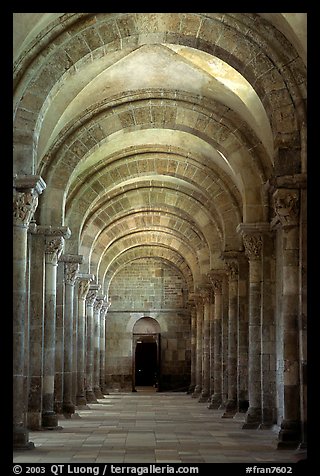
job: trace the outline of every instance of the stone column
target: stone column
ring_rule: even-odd
[[[78,276],[79,281],[78,290],[78,325],[77,348],[77,395],[76,404],[79,409],[84,409],[88,408],[86,404],[87,404],[85,388],[86,360],[85,358],[86,352],[85,326],[86,320],[86,299],[90,286],[90,282],[94,279],[94,275],[90,274],[83,274],[83,273]]]
[[[269,230],[269,223],[259,223],[257,224],[239,224],[238,229],[242,235],[246,255],[249,260],[249,355],[248,360],[249,372],[248,385],[249,407],[246,414],[243,429],[249,429],[258,428],[261,422],[262,414],[261,405],[262,407],[261,396],[261,324],[262,302],[261,290],[262,276],[262,256],[263,234]]]
[[[62,251],[64,243],[64,238],[69,238],[71,234],[69,228],[65,227],[44,227],[44,232],[46,236],[45,245],[45,314],[44,337],[44,374],[43,397],[42,424],[43,428],[58,429],[58,419],[54,409],[54,389],[55,367],[55,342],[56,320],[56,293],[57,271],[58,259]]]
[[[64,263],[65,289],[65,301],[64,330],[64,370],[63,405],[63,413],[67,419],[75,412],[75,406],[73,402],[73,348],[76,344],[73,339],[73,332],[74,316],[73,307],[74,299],[74,287],[77,273],[79,270],[79,265],[83,260],[77,255],[70,255],[66,254],[61,256],[60,260]]]
[[[13,211],[13,447],[19,449],[30,449],[34,447],[33,443],[29,441],[29,434],[26,427],[27,413],[27,396],[28,392],[27,383],[27,377],[25,374],[25,361],[26,357],[25,353],[28,336],[25,331],[28,329],[27,316],[27,239],[28,227],[36,209],[38,204],[38,197],[45,188],[45,183],[40,176],[28,176],[26,177],[15,177],[14,182]]]
[[[299,190],[279,188],[273,194],[275,212],[282,228],[282,258],[283,280],[281,310],[282,347],[284,365],[283,374],[283,419],[278,437],[278,448],[285,448],[289,446],[297,446],[300,441],[301,435],[300,408],[299,353],[299,334],[298,330],[299,314],[299,196]]]
[[[96,300],[94,304],[94,333],[93,331],[94,337],[94,361],[93,384],[93,390],[96,398],[104,398],[100,386],[100,325],[101,327],[100,320],[100,315],[105,298],[104,296],[97,296]]]
[[[203,336],[202,343],[202,391],[198,402],[207,402],[210,396],[210,321],[211,319],[210,308],[212,300],[211,292],[211,288],[203,288],[199,291],[203,301],[203,327],[202,332]]]
[[[211,292],[210,313],[210,340],[209,344],[210,364],[210,375],[209,396],[208,400],[209,404],[211,402],[211,398],[214,394],[214,317],[215,309],[214,311],[215,303],[214,293],[211,285]]]
[[[275,267],[274,238],[271,232],[263,234],[263,250],[262,273],[262,285],[261,289],[262,295],[261,324],[261,383],[262,405],[262,420],[259,429],[268,429],[277,423],[276,386],[276,347],[275,310],[276,305],[275,298]]]
[[[59,261],[57,268],[56,300],[56,316],[55,339],[55,368],[54,391],[54,410],[58,415],[58,419],[63,417],[63,402],[64,380],[64,324],[65,302],[65,282],[64,263]]]
[[[211,271],[208,275],[212,285],[214,293],[214,316],[213,323],[214,331],[213,335],[214,339],[214,370],[213,374],[214,380],[214,392],[210,399],[208,407],[210,409],[217,409],[220,407],[222,400],[222,345],[222,334],[221,327],[223,307],[222,304],[222,286],[224,273],[217,271]]]
[[[192,294],[189,298],[188,307],[190,308],[191,320],[191,333],[190,331],[191,337],[191,368],[190,385],[187,393],[192,395],[194,391],[196,384],[196,311],[195,306],[194,297]]]
[[[36,430],[41,430],[42,399],[43,371],[43,328],[44,304],[43,300],[44,278],[44,258],[43,237],[36,235],[36,223],[31,223],[29,227],[30,238],[30,322],[29,351],[29,381],[28,412],[27,425],[29,429]]]
[[[96,403],[97,401],[96,397],[93,390],[94,361],[94,305],[98,292],[100,285],[92,284],[90,286],[86,301],[87,307],[87,337],[86,348],[87,352],[86,357],[86,398],[88,403]]]
[[[222,401],[219,410],[225,410],[226,405],[227,401],[228,389],[228,369],[227,365],[228,359],[228,331],[229,309],[229,282],[227,278],[226,274],[224,274],[222,285],[222,309],[221,332],[221,360],[222,370],[221,377],[222,375],[221,389]]]
[[[106,385],[105,372],[106,347],[106,318],[108,310],[111,304],[111,301],[105,302],[104,300],[100,314],[100,385],[101,391],[103,395],[108,395],[109,393]]]
[[[229,282],[229,303],[228,326],[228,347],[227,370],[228,375],[227,390],[227,400],[225,409],[224,418],[233,417],[237,409],[237,332],[238,310],[238,264],[237,260],[229,256],[237,257],[237,253],[228,252],[223,255],[226,260],[226,265],[228,270]]]
[[[195,378],[196,376],[196,385],[194,391],[192,395],[193,398],[199,398],[202,390],[202,342],[203,312],[203,299],[199,294],[195,294],[194,296],[196,308],[196,373]]]
[[[248,297],[249,293],[248,284],[249,269],[248,265],[248,261],[244,255],[238,261],[239,276],[238,285],[238,306],[239,304],[238,313],[238,326],[237,330],[238,348],[237,359],[238,363],[237,365],[238,369],[237,378],[237,397],[238,395],[237,412],[235,418],[244,419],[249,404],[248,397],[248,348],[249,342],[248,337],[249,331],[248,314]]]

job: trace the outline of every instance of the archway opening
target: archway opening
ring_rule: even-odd
[[[154,392],[159,390],[160,375],[160,327],[157,321],[149,317],[145,317],[138,320],[135,325],[133,331],[133,337],[132,386],[132,390],[135,391],[145,389],[149,391],[153,388]]]

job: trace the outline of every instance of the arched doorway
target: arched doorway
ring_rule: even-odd
[[[136,392],[139,387],[153,389],[158,392],[159,390],[161,378],[160,355],[160,326],[155,319],[148,317],[144,317],[137,321],[133,329],[133,341],[132,364],[132,391]]]

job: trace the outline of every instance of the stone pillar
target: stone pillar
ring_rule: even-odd
[[[106,347],[106,318],[108,310],[111,304],[111,300],[107,302],[103,302],[102,308],[100,314],[100,385],[101,391],[104,396],[109,394],[106,384],[105,371]]]
[[[93,390],[96,398],[104,398],[100,386],[100,327],[101,325],[100,320],[100,316],[103,304],[105,300],[105,296],[97,296],[96,300],[94,304],[94,330],[93,335],[94,333],[94,361],[93,384]]]
[[[261,290],[262,296],[261,323],[261,384],[262,406],[262,420],[259,429],[268,429],[277,423],[276,386],[276,340],[275,317],[275,267],[274,244],[274,238],[271,232],[263,234],[263,241],[262,282]]]
[[[190,385],[187,393],[192,395],[194,391],[196,384],[196,311],[194,299],[193,295],[189,297],[188,307],[190,308],[191,320],[191,372]]]
[[[88,403],[96,403],[97,401],[96,397],[93,390],[94,361],[94,305],[98,292],[100,285],[92,284],[90,286],[86,301],[87,307],[87,337],[86,348],[87,352],[86,357],[86,399]]]
[[[249,332],[248,311],[248,297],[249,293],[248,284],[249,269],[248,265],[248,261],[244,255],[238,261],[239,276],[238,283],[238,318],[237,339],[238,341],[237,362],[238,371],[237,376],[237,395],[238,399],[237,406],[237,413],[235,418],[244,419],[249,404],[248,397],[248,347],[249,343],[248,336]]]
[[[63,417],[63,402],[64,380],[64,323],[65,301],[65,282],[64,263],[59,261],[57,268],[56,302],[56,316],[55,339],[55,368],[54,391],[54,410],[58,415],[58,419]]]
[[[65,301],[64,330],[64,370],[63,405],[63,413],[67,419],[75,412],[75,406],[73,402],[73,349],[76,344],[73,339],[74,312],[74,287],[77,273],[79,270],[79,265],[83,260],[77,255],[72,255],[64,254],[60,259],[64,264],[65,288]]]
[[[194,391],[192,395],[193,398],[199,398],[202,390],[202,342],[203,312],[203,299],[199,294],[195,294],[194,296],[196,308],[196,376],[195,374],[196,380],[196,385]]]
[[[299,351],[299,334],[298,329],[299,317],[299,190],[279,188],[273,194],[275,212],[282,229],[282,258],[283,280],[281,307],[281,323],[284,367],[283,372],[283,420],[280,427],[278,448],[286,448],[290,446],[297,446],[300,441],[301,435],[300,408]]]
[[[300,249],[299,272],[300,281],[299,286],[300,291],[299,296],[299,336],[300,358],[300,403],[301,425],[301,441],[299,449],[303,451],[307,449],[307,406],[308,404],[307,395],[307,315],[308,302],[307,301],[307,190],[302,189],[300,197]],[[307,186],[304,182],[304,188]]]
[[[36,430],[41,430],[42,403],[43,369],[43,333],[44,319],[43,321],[44,311],[43,293],[44,285],[44,259],[43,236],[38,236],[34,230],[35,224],[31,223],[29,227],[30,237],[30,313],[29,360],[29,384],[28,407],[27,425],[29,429]]]
[[[211,291],[210,313],[210,340],[209,344],[210,364],[210,375],[209,396],[208,400],[209,404],[211,402],[211,398],[214,394],[214,324],[215,302],[214,293],[212,289]]]
[[[54,389],[55,367],[55,342],[56,320],[56,294],[57,272],[58,259],[62,251],[64,243],[64,238],[69,238],[71,234],[69,228],[65,227],[44,227],[44,232],[46,236],[45,245],[45,314],[44,337],[44,374],[43,397],[42,425],[44,428],[57,429],[58,418],[54,410]]]
[[[221,377],[222,375],[221,390],[222,401],[219,410],[225,410],[226,405],[227,401],[228,389],[228,369],[227,365],[228,359],[228,331],[229,309],[229,282],[227,278],[226,274],[224,274],[222,285],[222,309],[221,332],[221,358],[222,370]]]
[[[220,407],[222,400],[222,345],[222,334],[221,327],[223,307],[222,304],[222,286],[224,273],[221,271],[211,271],[208,275],[212,285],[214,293],[214,321],[213,323],[214,331],[213,335],[214,339],[214,370],[213,375],[214,379],[214,392],[210,399],[208,407],[210,409],[217,409]]]
[[[38,204],[38,197],[45,188],[45,182],[38,176],[28,176],[26,177],[15,177],[14,182],[13,211],[13,447],[17,449],[30,449],[34,447],[33,443],[29,441],[29,434],[26,425],[27,421],[27,397],[28,393],[27,378],[25,370],[25,361],[26,357],[25,353],[28,337],[25,330],[28,329],[27,314],[27,239],[28,227]]]
[[[229,303],[228,326],[228,347],[227,370],[228,377],[227,388],[227,400],[224,414],[222,415],[224,418],[229,417],[233,417],[237,409],[237,332],[238,310],[238,270],[237,253],[228,252],[223,255],[226,260],[226,265],[228,270],[229,282]],[[234,256],[233,258],[229,256]]]
[[[89,291],[90,283],[94,278],[94,275],[90,274],[80,274],[78,277],[79,281],[78,290],[78,325],[77,348],[77,395],[76,404],[79,409],[84,409],[88,408],[86,404],[87,404],[85,388],[86,360],[85,361],[86,349],[85,329],[86,317],[86,298]]]
[[[211,317],[210,310],[212,299],[211,292],[211,288],[201,288],[200,292],[203,302],[203,327],[202,332],[203,336],[202,343],[202,389],[201,395],[198,402],[207,402],[210,396],[210,323]]]
[[[249,353],[248,362],[249,372],[248,385],[249,407],[246,414],[243,429],[249,429],[258,428],[261,422],[262,417],[261,384],[261,324],[262,302],[261,288],[262,278],[262,256],[263,234],[270,229],[269,223],[260,223],[256,224],[239,224],[238,229],[242,235],[246,255],[249,260]]]

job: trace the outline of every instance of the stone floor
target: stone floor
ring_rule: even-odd
[[[112,393],[94,404],[90,404],[90,410],[79,410],[73,418],[60,420],[59,424],[64,428],[58,431],[48,431],[30,432],[30,441],[34,442],[36,449],[29,451],[14,451],[13,462],[19,463],[179,463],[297,463],[297,456],[293,450],[276,450],[276,434],[270,430],[241,430],[241,421],[221,418],[222,411],[207,409],[206,403],[201,403],[184,393],[155,393],[152,389],[140,388],[137,393]]]

